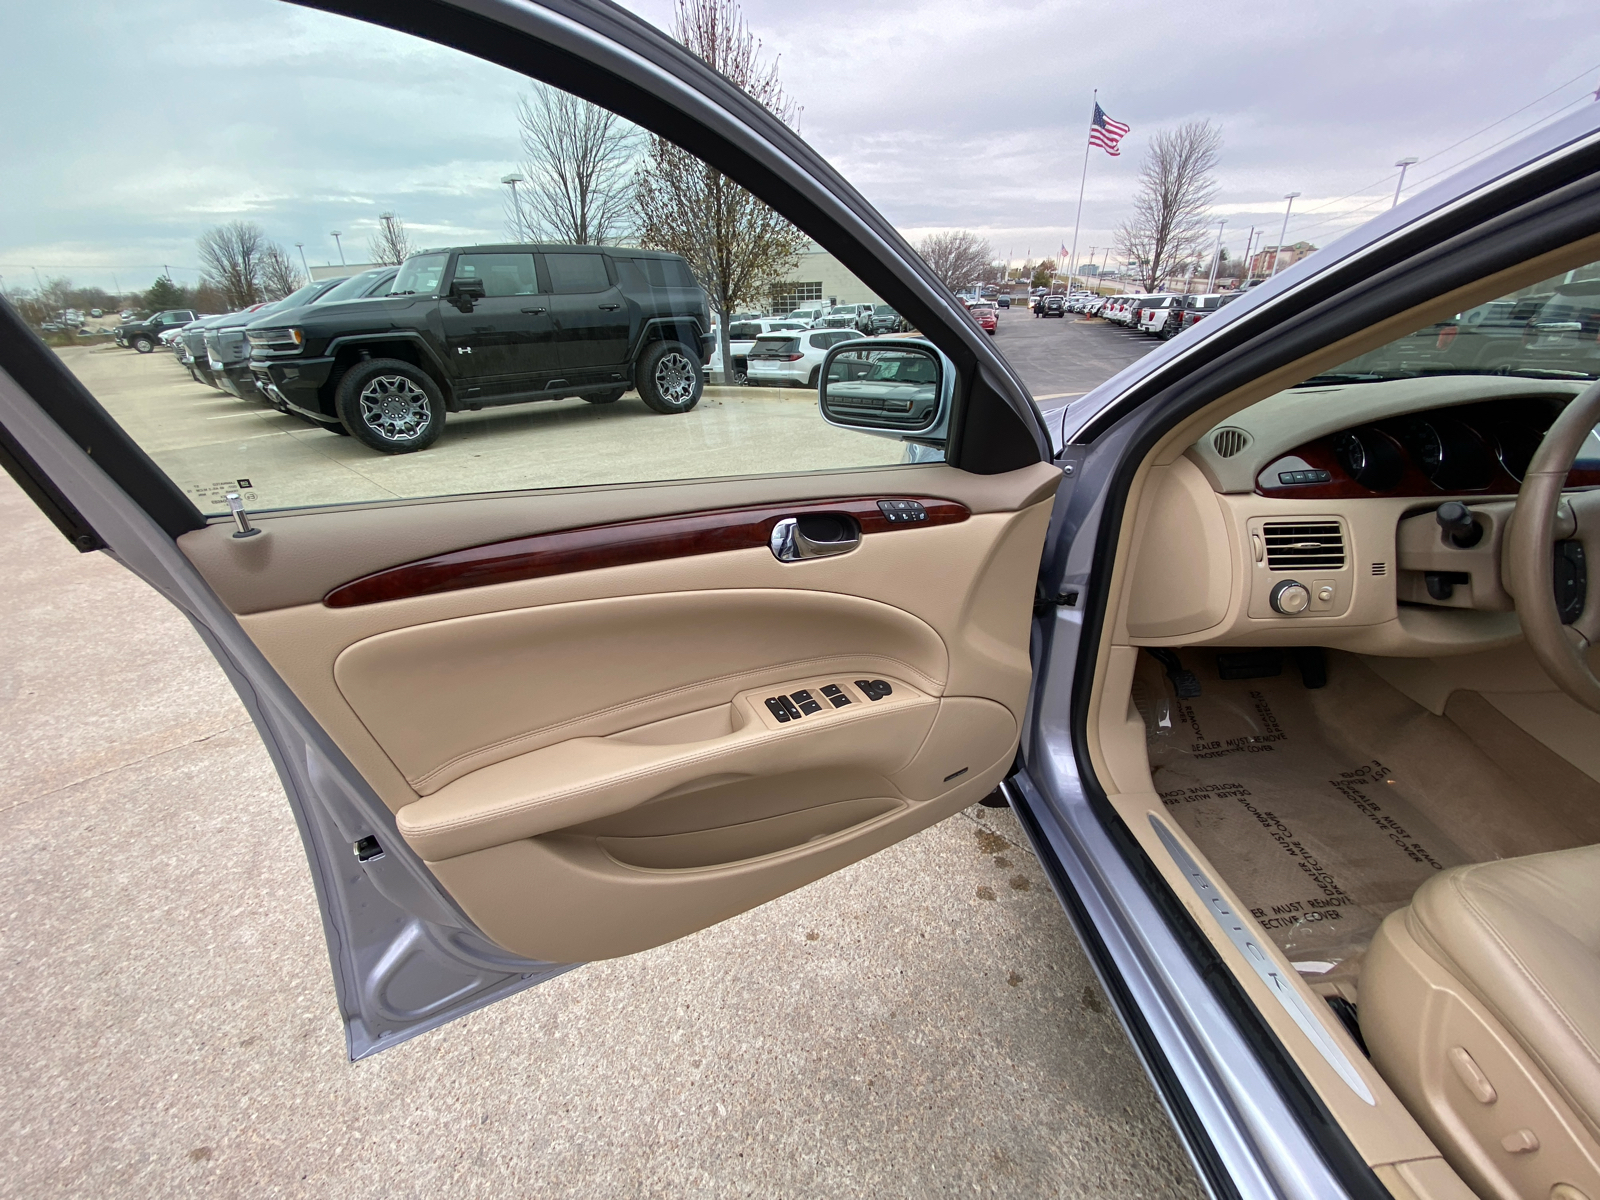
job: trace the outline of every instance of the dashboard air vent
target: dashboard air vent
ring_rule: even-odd
[[[1250,443],[1251,437],[1246,431],[1235,428],[1225,427],[1216,431],[1212,439],[1212,444],[1215,451],[1221,458],[1229,458],[1237,454]]]
[[[1266,522],[1263,527],[1267,562],[1269,570],[1294,570],[1339,569],[1345,565],[1345,552],[1341,528],[1337,521],[1309,521],[1305,522]]]

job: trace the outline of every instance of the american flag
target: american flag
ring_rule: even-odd
[[[1089,138],[1089,145],[1103,148],[1109,156],[1119,156],[1121,152],[1118,148],[1120,141],[1129,132],[1130,127],[1108,117],[1096,101]]]

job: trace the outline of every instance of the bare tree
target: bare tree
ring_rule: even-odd
[[[759,301],[774,281],[790,274],[807,236],[765,204],[689,152],[660,137],[651,137],[635,183],[635,213],[642,245],[672,251],[687,259],[717,312],[724,383],[733,382],[728,316],[743,303]],[[677,0],[674,35],[683,45],[787,123],[793,121],[795,109],[779,82],[777,61],[764,62],[760,45],[748,30],[737,0]]]
[[[271,300],[280,299],[299,289],[306,282],[300,267],[294,263],[283,247],[275,243],[269,243],[260,256],[260,286],[265,298]]]
[[[638,128],[608,110],[546,84],[536,83],[531,97],[520,98],[517,115],[524,154],[523,171],[526,180],[520,198],[515,191],[507,199],[516,241],[549,241],[586,245],[612,244],[628,231],[633,203],[633,172],[641,147]]]
[[[944,284],[953,290],[958,290],[986,278],[991,273],[992,245],[978,234],[964,230],[956,230],[927,236],[916,247],[927,265]]]
[[[398,265],[415,251],[402,220],[391,211],[379,214],[379,227],[369,240],[369,255],[372,262],[380,264]]]
[[[269,243],[263,229],[256,223],[237,220],[205,230],[196,241],[204,274],[222,295],[231,310],[243,309],[261,300],[262,257]]]
[[[1133,216],[1117,229],[1117,250],[1135,264],[1135,277],[1147,291],[1154,291],[1165,278],[1179,270],[1182,264],[1198,255],[1209,231],[1209,209],[1218,189],[1213,176],[1222,148],[1221,133],[1207,121],[1198,121],[1156,134],[1146,153],[1135,198]]]

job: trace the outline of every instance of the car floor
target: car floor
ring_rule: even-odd
[[[1600,785],[1531,738],[1473,692],[1455,692],[1441,718],[1386,683],[1355,655],[1325,653],[1326,686],[1308,688],[1294,652],[1187,650],[1177,657],[1199,682],[1199,695],[1181,699],[1166,667],[1149,652],[1141,654],[1132,697],[1145,722],[1153,781],[1169,813],[1307,979],[1354,1000],[1361,956],[1383,916],[1406,904],[1417,887],[1434,873],[1452,866],[1600,842]],[[1279,673],[1224,680],[1218,666],[1239,669],[1253,656],[1255,670],[1269,670],[1280,656]]]

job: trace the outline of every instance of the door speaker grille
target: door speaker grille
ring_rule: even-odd
[[[1341,527],[1337,521],[1315,521],[1311,522],[1267,522],[1263,527],[1267,564],[1270,570],[1341,569],[1345,564],[1345,550]]]

